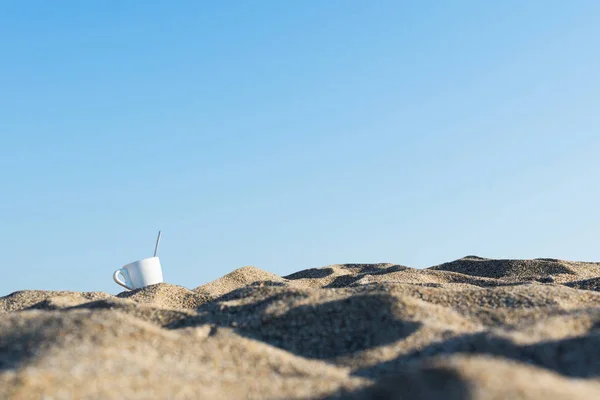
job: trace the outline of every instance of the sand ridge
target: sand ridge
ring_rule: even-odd
[[[192,289],[166,283],[113,295],[98,292],[19,291],[0,298],[0,398],[79,398],[344,399],[394,398],[533,399],[600,398],[600,264],[549,259],[519,260],[498,260],[470,256],[422,270],[396,264],[342,264],[304,270],[282,277],[255,267],[242,267],[216,280]]]

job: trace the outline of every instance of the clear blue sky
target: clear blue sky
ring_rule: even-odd
[[[422,268],[471,254],[496,258],[548,257],[600,261],[600,2],[595,0],[419,1],[127,1],[7,1],[0,4],[0,296],[22,288],[120,292],[111,279],[112,271],[131,261],[151,255],[157,230],[164,230],[160,253],[166,282],[193,288],[247,264],[282,275],[306,268],[349,262],[392,262]]]

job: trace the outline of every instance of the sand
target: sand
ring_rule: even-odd
[[[0,298],[0,399],[149,399],[508,399],[545,399],[600,398],[600,264],[546,259],[524,260],[496,260],[472,256],[421,270],[397,264],[349,264],[312,268],[282,277],[254,267],[243,267],[207,284],[191,289],[165,283],[113,296],[106,293],[54,291],[19,291]]]

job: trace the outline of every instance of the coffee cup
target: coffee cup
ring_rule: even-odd
[[[113,278],[116,283],[130,290],[140,289],[146,286],[163,282],[163,277],[159,258],[155,256],[136,261],[128,264],[114,272]]]

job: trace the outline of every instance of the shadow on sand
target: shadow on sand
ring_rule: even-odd
[[[395,299],[388,294],[366,295],[359,295],[340,300],[336,300],[317,304],[294,306],[279,314],[278,309],[283,309],[281,301],[290,295],[296,298],[303,293],[293,293],[283,292],[260,301],[245,305],[224,307],[218,304],[207,304],[197,309],[200,315],[174,322],[166,327],[171,329],[208,324],[232,328],[241,335],[264,342],[304,357],[320,359],[327,359],[349,354],[400,340],[412,334],[420,327],[420,323],[398,319],[394,314]]]

